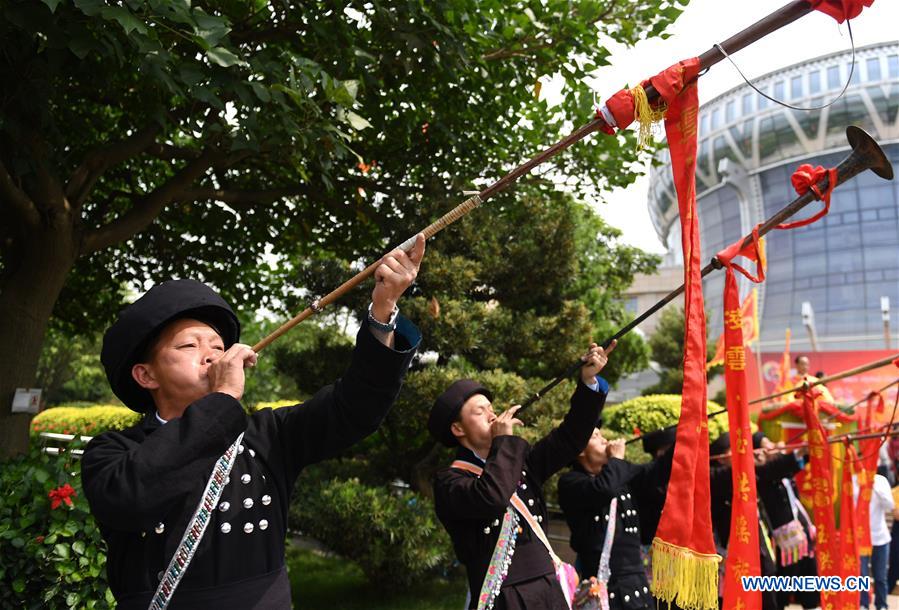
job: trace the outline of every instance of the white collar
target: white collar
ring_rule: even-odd
[[[157,409],[156,413],[155,411],[155,416],[158,421],[162,424],[166,424],[168,420],[163,419],[159,414]]]

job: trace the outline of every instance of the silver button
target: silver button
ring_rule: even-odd
[[[230,482],[230,476],[226,476],[225,483],[226,487]]]
[[[154,530],[156,534],[161,534],[164,532],[165,528],[164,523],[160,522],[161,523],[157,524]]]
[[[249,453],[251,457],[255,457],[255,452],[251,447],[249,450]]]
[[[646,593],[648,592],[647,586],[646,588],[644,585],[643,590],[643,592]]]
[[[248,522],[246,523],[245,523],[243,528],[244,532],[248,534],[253,532],[254,528],[253,524],[249,522]]]
[[[230,523],[226,522],[223,522],[220,527],[220,531],[225,534],[229,533],[231,531],[231,527]]]
[[[528,476],[527,475],[526,471],[522,470],[522,476],[524,477]]]
[[[144,531],[145,532],[141,532],[141,538],[146,537],[146,532]]]
[[[228,501],[224,501],[220,503],[219,508],[220,511],[223,512],[227,511],[230,507],[230,503]]]
[[[500,524],[499,518],[493,521],[493,526],[499,526]]]
[[[252,499],[250,498],[245,498],[243,501],[243,507],[247,509],[253,508],[252,507],[254,503]]]
[[[161,569],[157,574],[157,580],[161,581],[163,577],[164,572]]]
[[[609,520],[609,516],[607,513],[604,517],[607,522]],[[598,515],[596,520],[598,521]]]
[[[640,597],[640,593],[639,591],[635,591],[635,593],[634,591],[635,597],[639,598]]]
[[[627,602],[629,602],[630,598],[629,594],[624,596],[624,601]]]
[[[268,525],[268,521],[264,519],[263,519],[259,521],[259,526],[260,530],[263,530],[267,529]]]
[[[615,593],[613,592],[609,592],[609,599],[614,599],[615,597]]]
[[[528,499],[528,504],[529,506],[533,506],[534,504],[534,500],[532,499]]]
[[[621,500],[625,500],[625,496],[623,493],[620,497]]]
[[[627,499],[631,499],[631,494],[629,493],[626,494]]]
[[[244,484],[249,484],[251,480],[251,475],[249,474],[243,474],[241,477],[241,482]]]
[[[597,515],[594,517],[594,521],[598,522],[599,520],[599,515]]]
[[[523,483],[522,482],[521,488],[522,490],[526,490],[527,488],[527,484]]]
[[[537,521],[542,523],[543,519],[542,515],[537,515],[536,520],[537,518]]]
[[[485,527],[483,531],[484,531],[484,534],[489,534],[491,530],[489,526],[487,527]]]
[[[262,496],[261,500],[262,504],[268,506],[271,502],[271,496],[266,494]]]
[[[241,443],[238,448],[238,453],[241,454],[244,452],[244,447]]]

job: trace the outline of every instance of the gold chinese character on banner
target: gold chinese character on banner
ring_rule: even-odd
[[[748,478],[747,473],[743,472],[740,474],[739,487],[739,493],[743,502],[748,502],[749,498],[750,486]]]
[[[733,570],[734,576],[738,579],[749,575],[749,565],[746,561],[737,559],[733,565]]]
[[[819,558],[818,560],[821,573],[822,572],[831,569],[833,566],[833,562],[828,551],[822,550],[818,552]]]
[[[743,371],[746,367],[746,361],[745,350],[743,346],[734,346],[727,348],[725,354],[725,365],[728,369],[736,371]]]
[[[745,454],[748,447],[747,439],[743,436],[743,432],[740,428],[735,431],[735,442],[736,452],[741,455]]]
[[[750,533],[749,531],[746,516],[740,515],[737,521],[737,536],[740,541],[745,544],[748,544],[750,540]]]
[[[738,330],[742,329],[742,315],[740,309],[733,309],[724,311],[724,319],[726,327],[730,330]]]

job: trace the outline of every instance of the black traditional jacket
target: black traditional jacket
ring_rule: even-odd
[[[542,488],[547,479],[574,460],[587,444],[605,401],[607,386],[603,380],[598,391],[593,391],[578,380],[577,388],[571,398],[571,408],[560,425],[532,447],[524,440],[515,436],[499,436],[494,438],[489,454],[484,462],[467,448],[459,448],[456,458],[484,467],[480,478],[469,472],[448,467],[436,473],[434,484],[435,506],[438,517],[450,535],[459,561],[466,566],[471,594],[475,605],[499,534],[501,521],[513,494],[517,492],[540,524],[546,527],[548,516]],[[554,567],[545,547],[522,520],[521,532],[518,536],[510,568],[504,583],[504,588],[554,572]]]
[[[400,317],[393,350],[376,339],[366,323],[360,329],[350,365],[341,379],[319,391],[305,403],[275,410],[263,409],[248,417],[240,403],[228,394],[212,393],[189,405],[182,417],[162,423],[152,411],[139,424],[125,430],[100,434],[89,443],[82,460],[82,475],[86,496],[108,546],[107,573],[119,609],[146,608],[201,498],[214,464],[242,431],[244,435],[230,476],[194,557],[171,601],[170,608],[265,608],[290,607],[290,594],[284,562],[288,507],[295,480],[305,466],[334,456],[375,431],[394,401],[421,336],[416,327]]]

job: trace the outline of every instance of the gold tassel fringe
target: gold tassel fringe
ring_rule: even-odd
[[[638,85],[631,89],[634,101],[634,118],[639,124],[638,151],[643,149],[652,142],[652,131],[653,123],[660,121],[664,118],[667,107],[663,104],[656,109],[650,106],[646,93],[641,85]]]
[[[686,610],[718,610],[718,565],[722,557],[716,554],[701,554],[688,549],[670,544],[657,537],[652,542],[652,592],[654,596],[670,604],[674,603]]]

